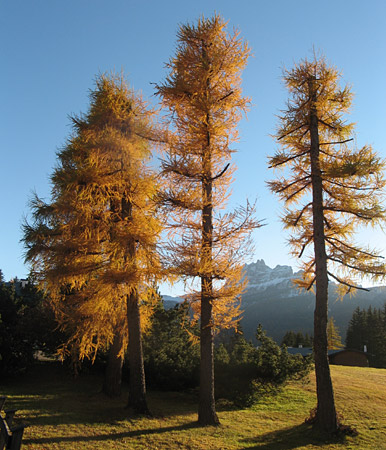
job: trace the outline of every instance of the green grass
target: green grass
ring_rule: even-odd
[[[46,450],[118,449],[149,450],[219,450],[254,449],[275,450],[306,449],[330,450],[337,449],[386,449],[386,370],[332,366],[332,371],[338,410],[343,414],[345,423],[358,429],[359,436],[326,442],[304,423],[304,419],[315,405],[315,384],[313,375],[307,383],[298,382],[289,384],[278,396],[265,399],[251,409],[239,410],[230,409],[219,403],[218,408],[221,427],[197,427],[196,402],[194,395],[177,393],[149,392],[148,401],[154,417],[132,417],[125,407],[127,391],[122,398],[112,400],[100,393],[101,377],[92,373],[75,380],[65,374],[64,370],[52,364],[45,364],[24,378],[8,383],[1,388],[0,395],[8,395],[6,406],[18,408],[17,419],[28,425],[24,434],[23,449]]]

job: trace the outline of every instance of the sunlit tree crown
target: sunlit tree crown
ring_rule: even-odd
[[[284,70],[284,81],[290,93],[290,99],[279,119],[279,125],[276,136],[281,147],[269,161],[271,167],[279,169],[287,168],[286,174],[269,183],[270,188],[284,201],[286,208],[283,217],[284,224],[291,232],[290,242],[294,256],[308,255],[308,259],[304,264],[304,280],[298,282],[301,287],[310,288],[315,278],[314,272],[315,268],[314,256],[310,247],[314,239],[313,216],[311,156],[311,121],[316,118],[318,140],[317,144],[318,154],[315,159],[322,183],[324,228],[329,277],[340,284],[342,294],[357,286],[359,277],[367,275],[374,281],[385,276],[386,267],[379,257],[376,250],[359,246],[353,240],[354,231],[359,227],[367,224],[374,225],[384,222],[385,217],[383,190],[385,183],[383,172],[385,165],[373,149],[367,145],[358,149],[353,144],[354,124],[346,122],[346,114],[350,108],[353,96],[349,88],[340,86],[341,76],[336,68],[329,66],[324,58],[316,58],[311,61],[307,60],[302,61],[291,70]]]
[[[241,262],[250,250],[247,237],[251,229],[257,225],[252,218],[252,207],[240,208],[233,212],[220,215],[219,211],[225,208],[235,168],[230,161],[234,149],[230,146],[238,139],[237,124],[248,107],[250,100],[242,95],[241,82],[241,72],[245,68],[250,51],[246,43],[241,40],[237,31],[230,35],[226,29],[226,23],[217,15],[209,19],[201,17],[196,24],[181,25],[178,34],[178,42],[175,55],[168,63],[169,74],[164,83],[156,86],[163,105],[170,110],[171,130],[168,153],[161,166],[168,183],[161,200],[169,207],[169,223],[173,238],[167,249],[172,267],[186,279],[202,278],[201,289],[193,289],[190,299],[199,313],[199,303],[203,290],[207,291],[213,303],[216,324],[226,327],[231,325],[240,313],[237,299],[245,286]]]
[[[111,342],[115,330],[126,330],[126,304],[124,298],[134,289],[139,289],[143,299],[150,298],[146,293],[147,287],[152,285],[159,273],[160,265],[156,249],[157,240],[161,229],[161,224],[157,217],[154,198],[157,188],[154,174],[148,167],[151,150],[148,139],[154,139],[157,133],[152,123],[152,112],[148,110],[144,101],[130,90],[122,77],[101,75],[96,81],[96,87],[90,94],[90,107],[86,114],[72,118],[73,132],[66,145],[58,154],[58,162],[52,176],[52,202],[46,203],[36,197],[31,203],[33,223],[24,225],[26,249],[26,259],[30,261],[43,287],[49,292],[60,324],[71,336],[64,349],[72,346],[82,357],[93,355],[99,347]],[[130,257],[129,249],[135,247],[135,259]],[[143,310],[147,311],[147,303],[143,301]]]

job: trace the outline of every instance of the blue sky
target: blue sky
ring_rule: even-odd
[[[343,73],[343,82],[351,85],[355,96],[353,109],[349,120],[356,122],[356,145],[372,144],[382,157],[386,157],[386,3],[382,0],[325,0],[321,2],[278,0],[267,1],[255,0],[158,1],[106,0],[0,0],[0,55],[2,69],[0,73],[0,202],[1,208],[0,231],[0,266],[6,278],[27,276],[29,270],[23,263],[20,226],[24,215],[28,215],[28,199],[34,190],[42,197],[49,199],[49,177],[55,164],[56,153],[64,144],[70,132],[68,115],[87,111],[88,94],[97,73],[122,70],[133,88],[140,91],[152,104],[157,105],[152,83],[158,83],[166,77],[165,63],[174,54],[178,24],[195,21],[200,15],[211,16],[215,11],[229,21],[229,29],[237,28],[254,53],[243,76],[244,93],[252,98],[252,106],[247,119],[239,123],[240,142],[235,145],[239,152],[234,156],[238,169],[233,187],[232,206],[257,198],[257,216],[268,224],[254,233],[255,251],[250,260],[264,259],[268,265],[289,264],[296,267],[297,261],[289,258],[286,237],[279,220],[282,205],[266,188],[265,181],[273,177],[267,166],[267,156],[273,154],[277,145],[270,136],[275,130],[277,114],[284,108],[287,95],[281,81],[282,66],[289,68],[299,59],[312,56],[312,49],[320,50]],[[386,256],[386,240],[383,232],[367,231],[358,236],[359,241],[375,244]]]

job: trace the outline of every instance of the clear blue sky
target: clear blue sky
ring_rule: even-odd
[[[23,263],[20,226],[24,215],[28,214],[28,199],[34,189],[41,196],[49,200],[49,177],[55,164],[56,151],[62,147],[70,132],[68,114],[85,112],[88,106],[88,90],[93,87],[95,75],[100,72],[123,71],[132,86],[156,105],[151,82],[161,82],[166,74],[164,64],[174,53],[178,24],[195,21],[200,15],[211,16],[215,11],[229,21],[229,28],[238,27],[243,38],[248,41],[253,53],[243,77],[244,93],[252,98],[253,106],[246,119],[240,123],[240,142],[235,146],[239,151],[235,157],[238,169],[233,187],[232,205],[257,198],[257,215],[268,224],[254,233],[255,251],[250,260],[264,259],[268,265],[289,264],[296,267],[297,261],[289,259],[286,239],[279,218],[282,205],[267,190],[264,182],[274,176],[267,168],[267,156],[274,152],[276,145],[270,136],[275,131],[276,115],[284,107],[287,94],[281,82],[281,67],[289,68],[299,59],[311,56],[313,47],[323,52],[329,61],[343,72],[343,81],[352,85],[355,97],[351,120],[357,123],[356,134],[357,145],[371,144],[382,156],[386,158],[386,2],[382,0],[325,0],[321,2],[278,0],[265,1],[259,0],[197,0],[190,2],[182,0],[23,0],[0,0],[0,53],[1,61],[0,82],[0,202],[1,208],[0,231],[0,266],[6,278],[27,276],[28,270]],[[361,242],[370,241],[386,254],[386,240],[383,232],[368,232],[359,236]]]

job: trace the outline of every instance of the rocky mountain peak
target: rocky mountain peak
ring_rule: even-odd
[[[249,281],[248,286],[248,290],[253,289],[266,289],[266,288],[278,285],[289,287],[291,281],[294,277],[293,269],[289,266],[283,265],[278,265],[273,269],[265,264],[264,260],[260,259],[253,263],[245,265],[246,275]]]

